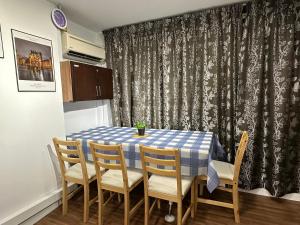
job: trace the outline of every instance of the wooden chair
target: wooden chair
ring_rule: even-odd
[[[141,160],[144,173],[144,183],[145,205],[145,225],[148,225],[149,221],[149,218],[156,203],[156,201],[160,209],[160,199],[178,203],[177,204],[177,224],[179,225],[184,224],[187,219],[189,214],[191,213],[191,217],[194,218],[194,212],[193,207],[195,199],[195,191],[194,178],[181,176],[181,171],[180,154],[178,149],[161,149],[143,146],[140,146]],[[182,218],[182,201],[185,196],[191,187],[191,203],[185,213]],[[149,197],[156,198],[149,210]],[[159,169],[158,166],[166,166],[166,169]],[[160,155],[169,159],[161,159]],[[148,173],[153,174],[150,178]]]
[[[92,153],[93,158],[96,170],[98,186],[99,209],[99,217],[98,224],[101,225],[103,224],[103,214],[105,205],[108,201],[104,203],[103,194],[103,190],[109,191],[124,195],[124,224],[129,225],[130,218],[134,215],[137,210],[143,203],[144,199],[139,200],[134,207],[130,210],[130,192],[139,184],[143,181],[143,176],[142,171],[135,169],[127,169],[124,157],[124,154],[121,145],[103,145],[91,142],[90,143],[90,149]],[[103,174],[101,172],[101,167],[109,170]]]
[[[242,135],[238,149],[236,154],[235,161],[234,165],[225,162],[217,161],[213,160],[212,162],[215,169],[220,179],[220,184],[226,185],[223,187],[219,187],[218,189],[232,193],[233,203],[229,203],[212,200],[198,197],[198,183],[202,181],[207,181],[207,176],[199,176],[196,183],[196,190],[197,202],[204,203],[234,209],[235,223],[240,223],[239,210],[239,200],[238,185],[238,181],[240,170],[241,165],[244,154],[247,148],[248,138],[248,134],[245,130]],[[195,212],[197,209],[197,203],[195,205]]]
[[[89,163],[85,161],[85,158],[82,150],[82,146],[80,141],[66,141],[53,138],[53,140],[59,162],[62,176],[62,182],[63,194],[62,198],[63,210],[63,215],[67,214],[68,208],[68,200],[74,196],[83,186],[84,190],[84,215],[83,219],[85,224],[88,220],[89,216],[89,207],[97,200],[97,196],[90,200],[89,191],[89,185],[92,181],[96,180],[96,172],[93,163]],[[68,182],[70,182],[82,185],[80,188],[68,194]],[[69,163],[74,164],[67,169],[65,165],[65,161]],[[101,168],[101,172],[105,171]]]

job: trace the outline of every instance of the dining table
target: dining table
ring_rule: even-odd
[[[89,129],[67,135],[66,140],[80,140],[86,160],[92,161],[92,156],[89,147],[89,142],[92,141],[102,144],[106,144],[110,145],[115,144],[121,144],[124,151],[125,160],[128,167],[142,169],[139,146],[142,145],[160,148],[164,149],[171,148],[179,149],[181,160],[181,174],[184,176],[188,176],[192,177],[202,175],[207,175],[207,188],[209,192],[211,192],[218,187],[220,181],[218,175],[211,162],[213,160],[217,160],[226,161],[226,153],[218,140],[218,137],[213,132],[203,131],[176,130],[162,129],[146,129],[145,136],[137,136],[137,129],[133,127],[114,127],[101,126]]]

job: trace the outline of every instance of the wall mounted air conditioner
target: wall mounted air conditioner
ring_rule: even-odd
[[[62,50],[64,58],[86,62],[99,63],[104,61],[105,59],[105,50],[102,48],[90,42],[71,34],[63,31],[62,36]]]

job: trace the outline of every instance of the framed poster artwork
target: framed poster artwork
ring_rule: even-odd
[[[45,92],[55,92],[56,87],[55,80],[53,61],[52,45],[52,41],[47,39],[12,29],[12,35],[14,50],[17,83],[19,92],[30,92],[34,91]]]
[[[4,56],[3,43],[2,39],[1,24],[0,25],[0,58],[4,58]]]

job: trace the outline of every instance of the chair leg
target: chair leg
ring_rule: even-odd
[[[124,194],[124,225],[129,225],[129,220],[130,204],[129,194],[128,192]]]
[[[182,201],[179,201],[177,204],[177,225],[182,225]]]
[[[204,191],[204,186],[203,182],[200,182],[199,185],[200,189],[199,187],[199,192],[200,196],[202,196]]]
[[[196,184],[195,179],[192,183],[191,190],[191,218],[194,218],[195,216],[195,207],[194,205],[196,204],[195,199],[196,201],[195,194],[195,182]]]
[[[98,225],[102,225],[103,223],[103,219],[104,207],[103,202],[104,204],[103,193],[103,192],[99,187],[98,192],[98,201],[99,199],[98,204]]]
[[[145,194],[145,204],[144,202],[145,206],[145,212],[144,225],[148,225],[149,223],[149,199],[148,195]]]
[[[83,218],[85,224],[86,223],[87,223],[89,216],[89,184],[85,184],[84,187],[84,220]]]
[[[68,189],[67,182],[63,180],[62,182],[63,192],[62,200],[62,204],[63,208],[62,206],[63,215],[67,215],[66,214],[68,210],[68,198],[67,200],[68,193]]]
[[[120,204],[122,200],[121,199],[121,194],[120,193],[116,194],[118,195],[118,201]]]
[[[193,208],[195,215],[197,211],[198,201],[197,202],[199,195],[199,191],[198,193],[199,189],[199,184],[197,179],[196,177],[194,185],[195,189],[195,193],[194,206],[194,210]]]
[[[161,208],[161,203],[160,199],[157,199],[157,206],[160,211]]]
[[[236,223],[240,223],[239,208],[239,197],[238,188],[234,186],[232,191],[234,192],[232,192],[233,198],[233,203],[234,211],[235,221]]]

